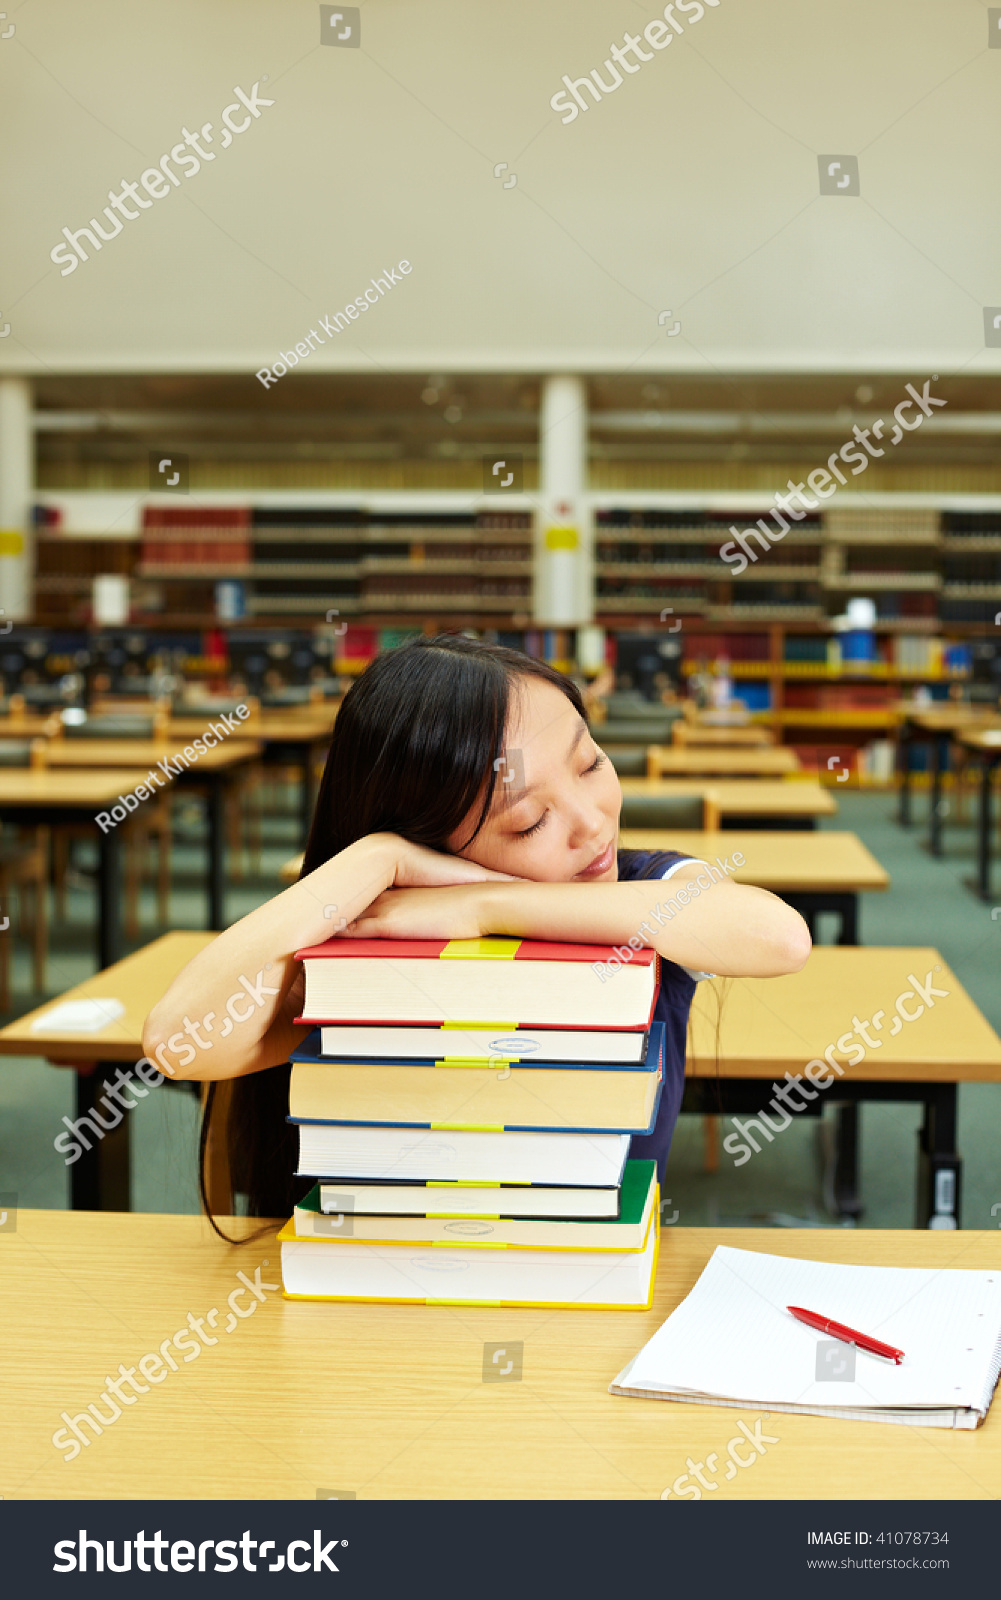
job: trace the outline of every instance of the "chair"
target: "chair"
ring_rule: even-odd
[[[720,827],[720,809],[715,795],[710,790],[692,794],[636,795],[624,795],[620,818],[620,829],[660,830],[683,829],[716,832]]]
[[[21,891],[31,888],[31,914],[29,925],[32,937],[33,987],[36,994],[45,992],[48,933],[48,889],[50,842],[50,830],[46,825],[15,830],[8,838],[0,831],[0,922],[10,922],[12,891],[17,891],[19,923],[21,919]],[[44,765],[44,740],[16,740],[0,742],[0,768],[37,768]],[[10,1009],[11,942],[0,934],[0,1013]]]
[[[656,714],[643,713],[628,719],[620,717],[610,718],[596,727],[595,736],[600,748],[606,752],[619,776],[644,776],[647,769],[646,749],[648,745],[667,741],[670,737],[673,718],[668,707],[651,707]]]

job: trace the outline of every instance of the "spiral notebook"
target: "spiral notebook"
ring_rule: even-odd
[[[802,1260],[719,1246],[690,1293],[609,1386],[611,1394],[727,1406],[751,1406],[839,1418],[960,1429],[976,1429],[985,1419],[1001,1369],[1001,1270],[982,1270],[864,1267]],[[800,1305],[905,1351],[900,1366],[815,1332],[788,1314],[787,1305]]]

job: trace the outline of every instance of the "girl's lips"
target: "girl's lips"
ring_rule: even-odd
[[[595,858],[588,867],[576,875],[579,879],[600,876],[611,867],[614,857],[614,841],[612,841],[599,856]]]

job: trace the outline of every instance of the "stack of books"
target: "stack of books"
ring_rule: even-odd
[[[656,953],[642,948],[629,964],[609,968],[609,947],[500,938],[448,941],[335,939],[296,953],[306,972],[302,1021],[315,1029],[292,1055],[289,1120],[299,1127],[299,1173],[317,1180],[281,1233],[283,1290],[292,1298],[644,1310],[650,1303],[660,1234],[655,1162],[629,1160],[630,1136],[653,1129],[663,1082],[664,1026],[652,1020],[658,980]]]

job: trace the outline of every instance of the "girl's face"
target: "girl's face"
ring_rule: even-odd
[[[477,822],[478,804],[448,841],[449,850],[488,868],[535,881],[617,881],[616,852],[621,795],[618,777],[566,695],[546,681],[527,676],[514,680],[504,755],[499,766],[491,811],[475,839],[463,849]]]

